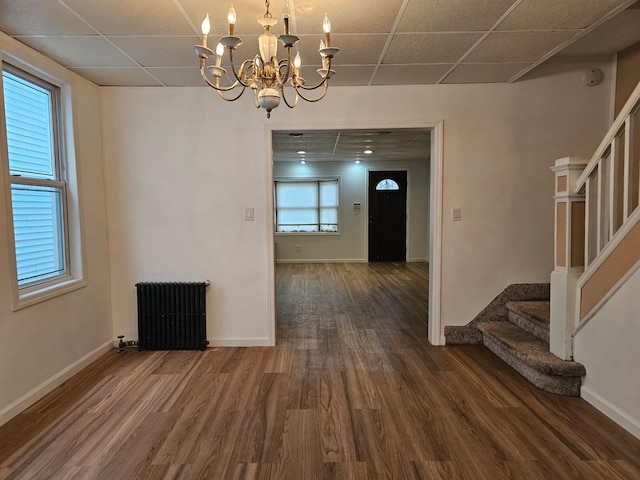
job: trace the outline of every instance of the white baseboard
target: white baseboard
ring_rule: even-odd
[[[270,347],[275,345],[266,337],[244,337],[242,338],[230,338],[212,339],[208,339],[209,343],[209,347]]]
[[[276,259],[276,263],[366,263],[369,261],[364,258],[347,258],[343,259]]]
[[[619,425],[629,432],[637,438],[640,439],[640,421],[632,417],[587,387],[581,387],[581,397]]]
[[[411,258],[407,260],[407,262],[412,263],[416,263],[420,262],[421,263],[428,262],[428,260],[427,258],[417,257],[415,258]]]
[[[113,348],[113,342],[109,340],[59,372],[47,380],[1,410],[0,411],[0,426],[19,414],[66,381],[105,353]]]

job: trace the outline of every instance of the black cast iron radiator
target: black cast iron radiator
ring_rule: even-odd
[[[208,282],[167,282],[155,283],[147,282],[137,283],[138,331],[139,350],[204,350],[209,343],[206,339],[206,290],[209,284]]]

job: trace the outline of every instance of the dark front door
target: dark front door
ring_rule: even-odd
[[[406,261],[406,224],[407,220],[406,205],[407,171],[369,171],[369,261]]]

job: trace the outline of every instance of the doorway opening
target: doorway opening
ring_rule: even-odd
[[[329,230],[320,227],[294,227],[292,232],[276,231],[275,224],[276,216],[284,217],[284,211],[274,212],[274,198],[270,198],[273,215],[268,226],[273,235],[274,242],[270,254],[274,268],[271,287],[273,311],[272,325],[274,342],[276,337],[276,295],[275,274],[276,264],[299,264],[391,262],[404,262],[408,265],[428,264],[429,270],[428,292],[429,326],[429,341],[433,344],[441,344],[439,314],[441,211],[441,152],[442,122],[427,126],[385,129],[291,130],[291,126],[271,127],[272,168],[269,173],[274,194],[276,181],[296,181],[322,182],[327,179],[338,179],[338,209],[335,217],[336,227]],[[301,210],[318,209],[318,216],[323,216],[322,207],[310,204],[299,206]],[[395,246],[395,252],[389,255],[373,248]],[[422,149],[418,157],[410,157],[409,153]],[[287,223],[304,224],[312,221],[295,220]],[[397,233],[396,238],[386,238],[390,232]],[[404,144],[394,143],[396,135]],[[420,147],[419,139],[427,140]],[[377,222],[384,226],[376,230]],[[385,156],[376,158],[375,152]],[[396,212],[388,215],[389,208]],[[405,209],[398,214],[396,208]],[[284,204],[279,200],[279,209]]]

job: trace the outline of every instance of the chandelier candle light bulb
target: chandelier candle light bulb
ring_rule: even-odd
[[[326,12],[323,21],[323,30],[325,34],[325,39],[326,47],[330,47],[330,40],[331,24],[327,15]]]
[[[299,53],[298,51],[294,59],[294,74],[297,78],[299,76],[300,72],[301,62],[301,58]]]
[[[291,0],[284,0],[283,16],[284,24],[284,35],[274,35],[273,27],[278,23],[270,13],[270,0],[265,0],[266,13],[258,21],[263,30],[258,39],[258,54],[239,63],[233,61],[236,50],[243,42],[241,38],[234,36],[236,13],[232,4],[227,15],[228,26],[228,35],[221,37],[214,53],[207,45],[211,25],[208,13],[202,23],[202,44],[194,46],[195,53],[199,59],[201,76],[207,85],[215,90],[224,101],[237,101],[247,88],[253,93],[254,107],[266,109],[268,119],[272,110],[280,104],[281,100],[290,108],[297,106],[299,98],[314,103],[323,99],[327,93],[329,78],[336,73],[331,67],[333,57],[339,52],[338,48],[330,47],[330,35],[331,26],[327,15],[325,14],[323,23],[324,39],[321,43],[319,51],[323,68],[316,71],[321,77],[317,84],[307,84],[300,74],[301,60],[298,52],[292,61],[292,48],[298,51],[297,45],[299,37],[291,34]],[[221,78],[227,74],[227,69],[220,67],[224,49],[228,49],[230,69],[231,83],[227,85],[221,85]],[[286,50],[284,58],[277,58],[278,42]],[[319,89],[320,93],[308,98],[307,92]],[[215,55],[215,65],[207,65],[208,60]],[[290,87],[294,92],[287,98],[286,91],[291,92]]]
[[[290,33],[289,21],[290,17],[290,9],[289,0],[285,0],[285,2],[283,10],[284,32],[285,35],[289,35]]]
[[[216,49],[216,61],[215,65],[216,67],[220,67],[221,66],[221,62],[224,51],[224,46],[220,43],[218,43]]]
[[[232,3],[231,5],[227,17],[229,26],[228,31],[229,36],[233,36],[234,34],[234,28],[236,21],[236,13]]]
[[[211,26],[210,24],[209,15],[207,14],[204,19],[201,25],[202,35],[202,46],[206,48],[207,46],[208,39],[208,35],[210,31]]]

